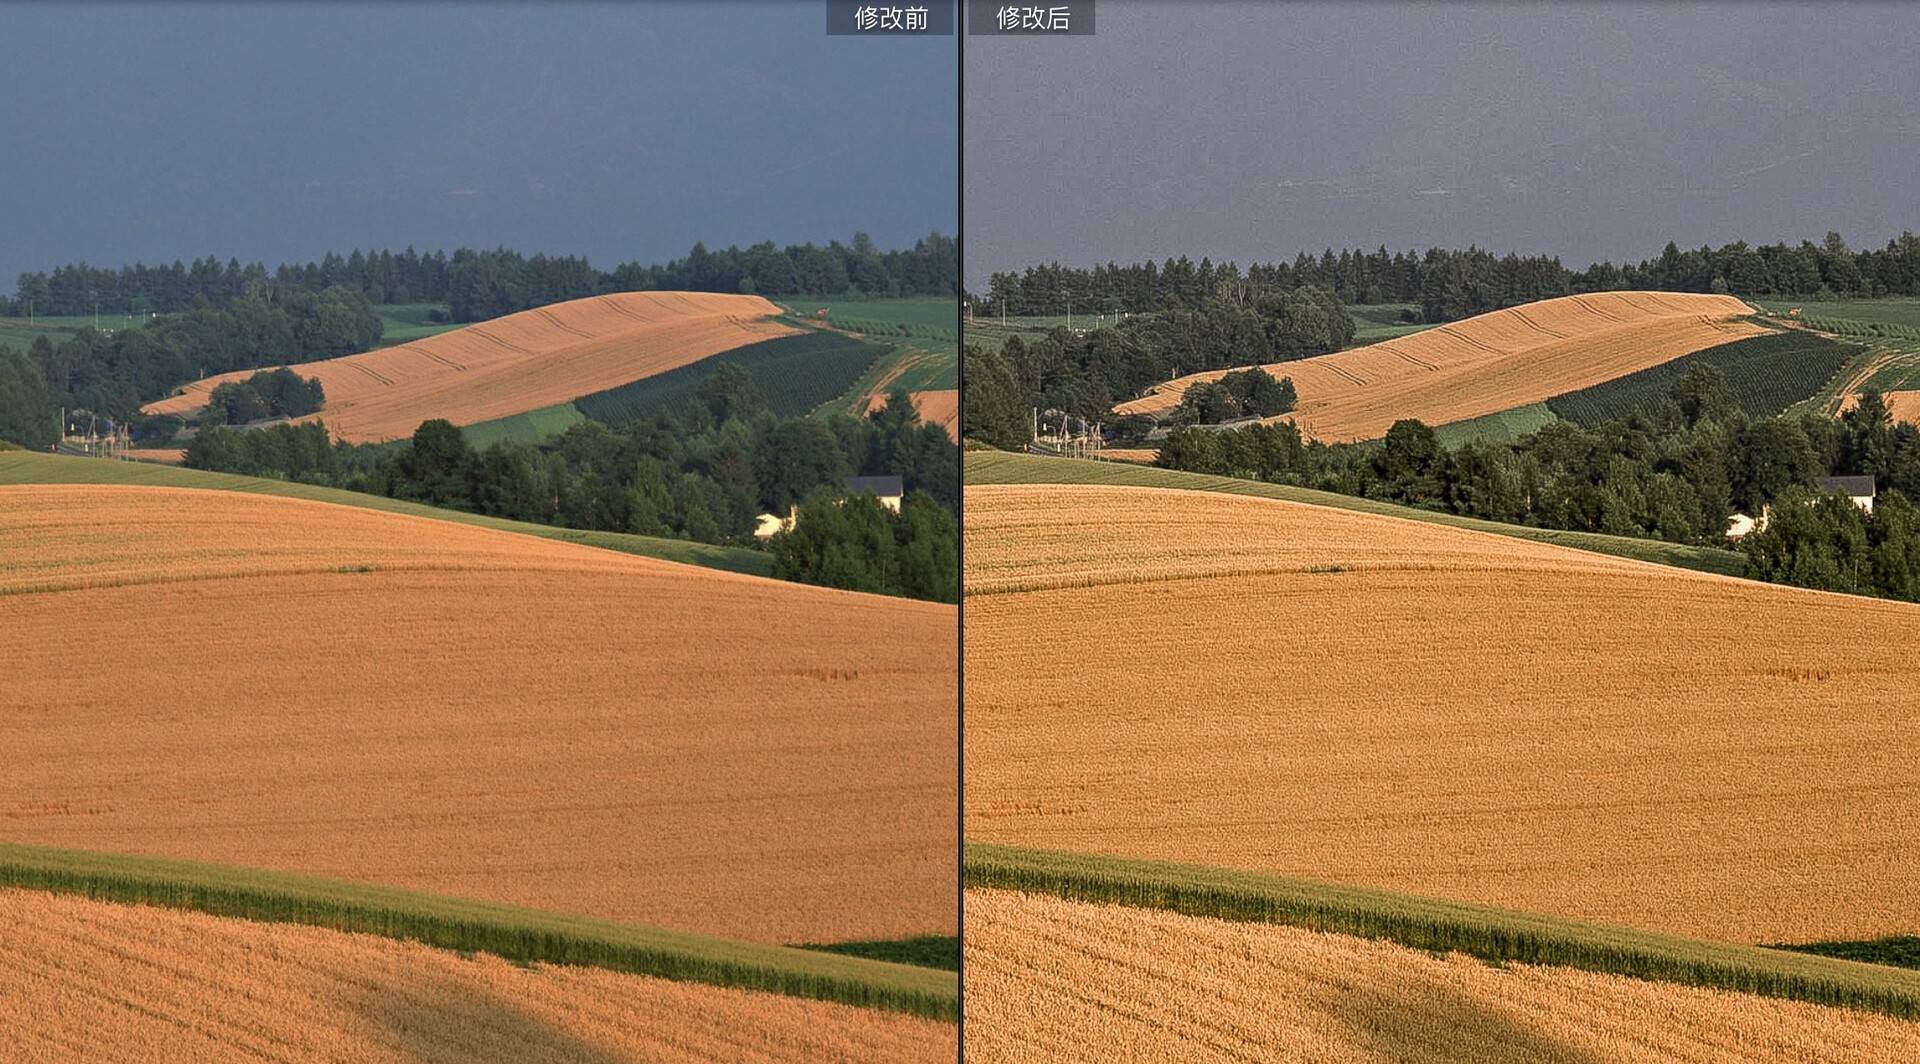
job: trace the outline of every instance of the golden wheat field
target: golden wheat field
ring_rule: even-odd
[[[913,404],[925,423],[942,425],[952,438],[958,441],[960,392],[956,389],[911,392]]]
[[[1279,501],[1164,489],[1039,485],[966,489],[965,828],[968,840],[1177,860],[1334,880],[1744,943],[1910,934],[1920,923],[1920,751],[1911,740],[1920,721],[1920,606],[1759,584],[1431,524]]]
[[[957,617],[954,607],[788,584],[428,519],[308,501],[215,491],[117,486],[0,488],[0,726],[8,736],[0,799],[0,839],[309,872],[749,939],[793,942],[954,932],[956,907]]]
[[[0,1033],[7,1060],[27,1064],[96,1060],[141,1064],[172,1062],[307,1061],[583,1064],[773,1061],[952,1061],[957,1050],[955,1025],[831,1003],[573,967],[517,966],[482,953],[469,959],[414,943],[307,927],[264,923],[29,891],[0,891]]]
[[[640,292],[611,294],[542,307],[389,348],[291,367],[301,375],[320,379],[325,391],[325,409],[303,420],[323,419],[334,437],[351,442],[377,442],[410,436],[424,419],[445,418],[463,426],[553,405],[661,373],[737,347],[797,331],[771,319],[780,308],[757,296],[703,293]],[[249,369],[203,379],[186,386],[180,394],[144,406],[146,414],[188,415],[203,408],[214,386],[252,376]]]
[[[1284,926],[1248,924],[996,890],[969,890],[966,895],[966,1057],[968,1061],[1288,1061],[1303,1064],[1368,1064],[1379,1061],[1444,1061],[1462,1064],[1658,1064],[1796,1061],[1884,1061],[1920,1059],[1920,1025],[1877,1015],[1743,994],[1534,965],[1493,966],[1460,954],[1437,956],[1391,943]]]
[[[1701,349],[1768,332],[1764,327],[1738,319],[1753,312],[1743,301],[1727,296],[1648,292],[1613,292],[1557,298],[1499,311],[1361,348],[1264,367],[1276,376],[1292,377],[1299,398],[1297,410],[1287,415],[1308,437],[1331,442],[1382,437],[1395,420],[1414,417],[1435,426],[1523,406],[1657,365]],[[1188,385],[1223,377],[1225,370],[1190,375],[1157,387],[1150,395],[1114,407],[1122,414],[1150,414],[1177,406]]]
[[[1883,393],[1883,398],[1890,413],[1895,420],[1920,423],[1920,390],[1900,390]]]

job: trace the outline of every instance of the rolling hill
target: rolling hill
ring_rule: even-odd
[[[1716,1061],[1764,1062],[1785,1059],[1895,1060],[1920,1055],[1920,1024],[1848,1009],[1550,965],[1489,963],[1455,952],[1418,950],[1381,939],[1262,923],[1235,922],[1154,908],[1073,900],[1043,893],[971,888],[967,892],[966,1052],[968,1061],[1307,1060],[1322,1062],[1451,1061],[1479,1064]]]
[[[388,348],[291,367],[301,375],[321,379],[327,403],[318,416],[338,439],[350,442],[378,442],[410,436],[422,420],[440,417],[465,426],[540,409],[666,372],[737,347],[795,332],[773,319],[781,309],[756,296],[666,292],[632,292],[593,297],[530,310]],[[174,396],[145,405],[144,413],[188,416],[205,407],[209,393],[221,383],[246,379],[254,371],[239,371],[195,381]]]
[[[967,839],[1286,873],[1733,942],[1798,942],[1907,933],[1920,923],[1920,903],[1909,888],[1920,866],[1909,845],[1920,766],[1908,753],[1920,607],[1805,591],[1390,516],[1208,491],[1052,484],[981,486],[966,493],[967,696],[965,826]],[[1087,463],[1051,463],[1065,475]]]
[[[953,1060],[957,1029],[950,1023],[840,1004],[572,966],[516,965],[484,954],[468,956],[389,938],[18,890],[0,892],[0,1015],[6,1015],[10,1059],[152,1061],[352,1060],[374,1062],[554,1062],[791,1060]]]
[[[1612,292],[1558,298],[1503,310],[1361,348],[1266,366],[1273,375],[1292,377],[1299,397],[1297,410],[1287,415],[1307,436],[1328,443],[1381,437],[1395,420],[1412,417],[1436,426],[1521,407],[1646,369],[1702,349],[1769,331],[1744,319],[1753,310],[1733,297],[1653,292]],[[1182,376],[1114,409],[1120,414],[1155,414],[1178,405],[1187,387],[1196,382],[1217,380],[1225,370]]]
[[[951,607],[787,584],[422,517],[242,492],[116,485],[0,486],[0,705],[6,706],[9,770],[0,781],[0,840],[298,871],[760,941],[815,943],[954,931],[956,616]]]
[[[71,456],[45,455],[17,450],[0,454],[0,490],[9,485],[95,484],[208,489],[303,499],[434,519],[754,575],[772,575],[772,560],[766,552],[662,537],[573,529],[482,515],[364,493],[276,479],[179,468],[150,462],[123,462]]]

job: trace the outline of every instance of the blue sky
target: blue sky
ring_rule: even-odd
[[[959,214],[956,39],[826,37],[819,1],[700,3],[168,2],[152,3],[0,3],[0,92],[9,118],[0,131],[0,287],[10,291],[17,274],[81,260],[104,266],[214,256],[274,262],[311,260],[332,249],[506,245],[527,253],[584,254],[599,267],[682,256],[693,243],[822,242],[865,230],[883,247],[903,246],[933,230],[955,233]]]

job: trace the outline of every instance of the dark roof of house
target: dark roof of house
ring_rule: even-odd
[[[867,492],[879,497],[900,496],[904,494],[903,479],[899,476],[875,476],[871,477],[851,477],[843,478],[842,485],[847,492],[854,495]]]
[[[1875,493],[1875,478],[1869,474],[1860,476],[1839,476],[1815,477],[1814,484],[1816,490],[1823,492],[1837,492],[1853,497],[1873,497]]]

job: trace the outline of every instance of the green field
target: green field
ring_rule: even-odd
[[[1920,329],[1920,299],[1912,298],[1871,299],[1824,302],[1812,302],[1763,298],[1748,298],[1747,302],[1784,317],[1790,308],[1800,308],[1802,320],[1819,319],[1899,326]]]
[[[753,377],[773,414],[784,419],[804,415],[835,397],[844,395],[875,363],[890,352],[890,347],[829,330],[812,330],[739,347],[663,373],[575,400],[573,405],[587,417],[613,428],[695,398],[702,383],[722,364],[736,365]]]
[[[779,305],[793,318],[815,324],[825,323],[836,329],[856,333],[879,342],[907,344],[922,350],[957,358],[959,350],[959,307],[956,300],[936,297],[916,297],[897,299],[840,300],[832,299],[813,300],[791,299],[779,301]],[[823,309],[827,312],[824,319],[817,313]]]
[[[10,451],[0,455],[0,487],[15,484],[124,484],[228,490],[313,500],[456,522],[751,575],[772,576],[772,556],[759,551],[638,535],[569,529],[466,513],[368,494],[283,481],[188,469],[168,465]]]
[[[959,316],[958,300],[940,297],[910,297],[912,298],[853,300],[826,299],[816,300],[793,298],[776,301],[781,307],[797,317],[813,319],[820,308],[828,311],[828,319],[849,318],[949,330],[957,328]]]
[[[998,888],[1241,922],[1279,924],[1389,941],[1433,952],[1459,952],[1493,963],[1542,964],[1880,1012],[1899,1017],[1920,1017],[1920,972],[1782,950],[1697,939],[1313,880],[1194,865],[967,843],[963,876],[967,888]]]
[[[1435,436],[1444,447],[1455,448],[1469,442],[1496,444],[1512,443],[1559,419],[1546,403],[1537,403],[1434,427]]]
[[[1513,525],[1419,509],[1306,488],[1096,460],[1054,458],[994,451],[969,451],[963,457],[963,481],[968,487],[989,484],[1095,484],[1199,490],[1292,501],[1364,513],[1404,518],[1730,576],[1743,576],[1747,564],[1738,552],[1645,539]]]
[[[461,430],[470,446],[477,450],[498,442],[514,442],[537,443],[564,431],[573,425],[583,422],[587,419],[571,401],[465,427]]]
[[[845,391],[815,408],[812,413],[817,416],[839,413],[857,417],[863,415],[867,395],[903,387],[910,392],[955,389],[959,387],[958,360],[946,355],[922,350],[910,344],[898,348],[875,362]],[[889,381],[883,389],[881,381]]]
[[[464,324],[436,323],[430,320],[430,315],[435,311],[445,312],[449,309],[443,304],[422,303],[424,304],[378,305],[376,309],[383,324],[380,346],[390,346],[462,328]]]
[[[25,352],[36,337],[45,336],[53,343],[59,344],[84,329],[94,327],[96,320],[93,315],[75,316],[36,316],[30,324],[27,318],[0,317],[0,346],[7,346]],[[97,317],[98,327],[104,332],[140,327],[147,320],[119,314],[102,313]]]
[[[0,843],[0,886],[71,893],[111,902],[152,905],[269,922],[301,924],[413,941],[448,950],[490,953],[513,961],[587,966],[656,977],[765,991],[948,1020],[958,1019],[958,986],[953,976],[931,969],[821,951],[729,940],[567,914],[423,893],[380,885],[203,863]]]
[[[1650,413],[1666,400],[1674,383],[1694,365],[1708,365],[1720,370],[1737,406],[1750,418],[1771,417],[1821,392],[1863,349],[1856,345],[1838,342],[1802,330],[1785,330],[1717,345],[1637,372],[1547,400],[1546,405],[1556,416],[1589,428],[1637,413]]]
[[[1920,344],[1904,345],[1881,345],[1879,349],[1883,356],[1883,361],[1877,370],[1871,375],[1866,384],[1883,392],[1920,389]]]
[[[910,391],[955,389],[959,386],[960,313],[957,300],[937,297],[916,297],[903,299],[823,300],[786,299],[778,302],[796,321],[818,326],[823,320],[817,312],[827,310],[825,321],[832,328],[896,346],[840,392],[817,403],[810,411],[817,416],[836,412],[858,417],[864,409],[867,396],[875,391],[880,381],[894,377],[887,387],[901,386]]]
[[[1356,323],[1356,331],[1351,346],[1357,347],[1416,333],[1436,327],[1432,324],[1403,322],[1399,319],[1403,312],[1411,311],[1417,314],[1420,309],[1418,304],[1407,303],[1371,305],[1358,304],[1347,307]]]

